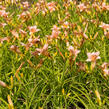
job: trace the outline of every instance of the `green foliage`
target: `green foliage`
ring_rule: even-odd
[[[105,62],[109,63],[108,61],[109,59],[109,36],[104,34],[106,32],[109,34],[108,28],[107,30],[101,28],[102,23],[109,24],[109,9],[102,9],[102,2],[96,6],[101,6],[94,9],[93,5],[87,2],[86,4],[87,8],[80,11],[79,4],[74,2],[66,2],[66,0],[53,0],[56,1],[53,12],[50,9],[47,4],[47,3],[52,1],[45,1],[44,4],[40,1],[36,1],[28,6],[24,6],[24,4],[20,3],[12,6],[9,4],[2,4],[0,8],[0,25],[0,108],[3,109],[14,109],[12,108],[19,109],[71,109],[75,108],[80,109],[109,109],[109,100],[108,96],[109,90],[109,74],[105,72],[101,65]],[[95,61],[87,62],[87,53],[97,52],[98,50],[100,58],[98,61],[96,55],[94,56]],[[36,28],[41,29],[36,32],[36,31],[29,29],[33,26],[37,26]],[[2,14],[3,7],[6,7],[6,11]],[[74,47],[73,50],[69,50],[69,47]],[[38,6],[36,3],[40,3],[40,9]],[[78,50],[77,56],[74,51]],[[5,27],[2,23],[6,23]],[[20,31],[22,29],[24,33]],[[35,39],[38,41],[32,41]],[[108,6],[108,4],[105,5]]]

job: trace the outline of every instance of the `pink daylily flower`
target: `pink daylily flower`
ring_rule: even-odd
[[[29,26],[28,29],[29,27],[30,35],[36,32],[40,31],[40,29],[37,29],[37,26]]]
[[[36,48],[36,51],[32,52],[32,55],[37,56],[38,55],[42,55],[46,56],[51,57],[48,51],[48,43],[47,43],[42,47],[44,48]]]
[[[109,69],[104,69],[103,72],[104,72],[104,76],[105,76],[109,75]]]
[[[47,37],[51,43],[52,39],[57,39],[57,38],[60,33],[59,29],[60,30],[59,26],[58,28],[57,25],[54,25],[52,29],[52,34],[51,35],[47,35]]]
[[[0,16],[5,17],[7,17],[9,13],[4,10],[0,10]]]
[[[21,52],[18,47],[19,46],[13,45],[10,47],[10,50],[19,54],[21,54]]]
[[[28,33],[24,31],[25,30],[19,29],[19,33],[24,36]]]
[[[109,5],[106,5],[106,3],[102,3],[101,9],[102,8],[104,10],[109,10]]]
[[[19,33],[18,35],[17,31],[13,30],[11,32],[13,36],[16,36],[14,37],[19,38]]]
[[[88,59],[85,61],[92,62],[96,62],[97,59],[100,59],[100,55],[99,57],[100,52],[93,52],[91,53],[87,53]]]
[[[80,50],[75,49],[73,46],[69,46],[68,51],[69,49],[70,53],[77,57],[78,53],[80,53]]]
[[[78,7],[80,10],[80,12],[84,11],[86,8],[87,10],[87,8],[83,2],[82,4],[78,5]]]
[[[29,5],[28,1],[24,1],[26,2],[22,2],[25,9],[26,8],[29,6]]]
[[[37,42],[41,42],[40,41],[39,37],[34,39],[33,38],[29,38],[28,41],[30,43],[33,45],[37,43]]]
[[[105,62],[100,66],[104,69],[106,69],[109,65],[109,63]]]
[[[109,71],[108,66],[109,68],[109,63],[105,62],[101,65],[101,67],[103,71],[104,76],[105,76],[109,75]]]
[[[65,21],[61,27],[64,28],[69,28],[69,22],[66,21],[66,23]]]
[[[55,2],[51,1],[53,2],[47,3],[47,6],[50,11],[51,12],[55,11],[56,5],[55,7]]]
[[[3,28],[8,24],[4,23],[0,23],[0,27],[4,27]]]
[[[99,27],[100,27],[105,30],[109,30],[109,24],[102,23]]]
[[[57,38],[60,33],[59,29],[60,31],[60,28],[55,25],[54,25],[52,29],[52,33],[51,37],[50,35],[51,39]]]
[[[17,15],[19,20],[20,18],[24,20],[27,20],[29,18],[30,20],[31,16],[29,11],[25,11],[23,12],[19,15]]]
[[[44,48],[39,49],[41,48],[36,48],[36,51],[38,51],[40,56],[40,54],[42,54],[46,53],[46,52],[48,49],[48,44],[46,44],[42,47]]]
[[[2,37],[4,38],[0,38],[0,43],[4,43],[2,42],[7,41],[9,42],[10,41],[10,37]]]

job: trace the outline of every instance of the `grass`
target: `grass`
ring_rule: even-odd
[[[78,5],[73,2],[58,1],[54,0],[54,5],[50,7],[46,4],[52,1],[46,1],[44,4],[39,1],[35,1],[31,6],[25,8],[21,3],[12,6],[7,4],[2,4],[0,10],[0,109],[39,109],[93,109],[109,109],[109,75],[108,71],[109,47],[109,36],[104,33],[108,33],[108,25],[104,30],[101,26],[103,21],[105,24],[109,24],[109,13],[108,8],[104,9],[102,4],[103,2],[98,0],[97,8],[93,8],[93,4],[88,4],[88,2],[83,6],[86,8],[81,11],[79,7],[80,1]],[[88,59],[87,53],[91,53],[94,52],[95,54],[91,56],[91,61],[87,62],[86,60]],[[1,12],[3,6],[6,7],[6,12],[10,12],[6,15]],[[36,6],[36,2],[40,4],[40,7]],[[104,67],[101,65],[105,62],[107,63]],[[27,12],[25,16],[22,15],[23,12]],[[41,30],[36,32],[37,28]],[[26,32],[20,32],[20,29]],[[99,55],[96,54],[99,50]],[[4,27],[2,23],[6,24]],[[106,1],[106,7],[108,4]],[[100,59],[96,59],[100,56]],[[38,26],[34,27],[31,26]],[[52,7],[53,11],[51,9]]]

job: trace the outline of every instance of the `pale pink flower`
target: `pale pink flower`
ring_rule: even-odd
[[[96,9],[96,10],[100,10],[101,8],[100,4],[95,2],[92,4],[92,7]]]
[[[0,38],[0,43],[4,43],[2,42],[7,41],[9,42],[10,41],[10,37],[2,37],[4,38]]]
[[[25,47],[26,51],[28,51],[31,46],[32,48],[32,45],[34,44],[30,43],[25,44],[21,42],[20,44]]]
[[[101,9],[102,8],[104,10],[109,10],[109,5],[106,5],[106,3],[102,3]]]
[[[22,35],[26,35],[28,33],[24,31],[25,30],[19,29],[19,31],[21,34]]]
[[[17,46],[16,45],[12,45],[10,48],[10,50],[15,52],[19,54],[21,54],[21,52]]]
[[[15,36],[16,38],[20,38],[19,37],[18,33],[14,30],[11,31],[11,32],[13,36]]]
[[[66,21],[66,23],[65,21],[61,27],[64,29],[65,28],[69,28],[69,22]]]
[[[21,2],[23,3],[23,7],[26,8],[28,8],[29,4],[28,1],[24,1],[26,2]]]
[[[109,24],[102,23],[99,27],[100,27],[105,30],[105,29],[108,30],[109,30]]]
[[[52,31],[59,31],[60,29],[60,28],[56,26],[58,25],[54,25],[52,29]]]
[[[25,19],[31,18],[30,12],[29,11],[25,11],[23,12],[19,15],[17,15],[19,20],[19,18],[20,18],[24,20],[27,20]]]
[[[109,31],[105,30],[107,31],[104,31],[104,35],[109,39]]]
[[[103,70],[104,76],[105,76],[109,75],[109,69],[105,69]]]
[[[85,63],[81,62],[77,62],[76,64],[79,68],[80,71],[85,71],[86,70]]]
[[[87,53],[88,59],[86,61],[92,62],[96,62],[97,59],[100,59],[100,55],[99,57],[100,52],[93,52],[91,53]]]
[[[29,26],[28,29],[29,27],[30,35],[36,32],[40,31],[40,29],[37,29],[37,26]]]
[[[105,62],[100,66],[104,69],[107,69],[105,68],[109,67],[109,63]]]
[[[40,41],[39,37],[34,39],[33,38],[29,38],[28,41],[29,43],[33,45]]]
[[[54,25],[52,29],[52,33],[50,37],[52,39],[53,39],[57,38],[60,33],[59,29],[60,31],[60,28],[55,25]]]
[[[25,18],[27,14],[25,13],[27,12],[22,12],[19,16],[18,14],[18,19],[21,18]]]
[[[87,10],[87,8],[83,2],[82,4],[78,5],[78,7],[80,10],[80,12],[84,11],[86,8]]]
[[[47,56],[51,57],[50,56],[50,55],[48,51],[48,44],[46,44],[42,47],[44,48],[36,48],[36,51],[32,52],[32,55],[37,56],[38,55],[42,55],[40,54]]]
[[[68,47],[70,46],[70,45],[68,41],[66,43],[67,48]]]
[[[51,12],[55,11],[56,5],[55,7],[55,2],[51,1],[53,2],[47,3],[47,6],[50,11]]]
[[[40,56],[40,54],[45,54],[47,52],[48,48],[48,44],[46,44],[42,47],[44,48],[39,49],[41,48],[36,48],[36,51],[38,51]]]
[[[7,17],[9,13],[4,10],[0,10],[0,16],[5,17]]]
[[[68,50],[71,51],[69,52],[75,56],[77,56],[80,52],[81,51],[76,49],[72,46],[69,46]]]
[[[65,38],[66,37],[68,36],[68,32],[66,31],[64,31]]]
[[[0,5],[0,9],[5,10],[6,10],[6,7],[2,5]]]
[[[37,43],[40,43],[39,35],[38,37],[33,39],[34,38],[29,38],[28,41],[29,42],[25,44],[21,42],[21,45],[25,47],[27,51],[30,47],[31,47]]]
[[[4,23],[0,23],[0,27],[4,27],[3,28],[8,24]]]
[[[109,63],[105,62],[101,65],[101,66],[104,76],[108,76],[107,75],[109,76],[109,68],[108,70],[109,66]]]

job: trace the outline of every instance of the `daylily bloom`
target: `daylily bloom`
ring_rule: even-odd
[[[78,7],[80,10],[80,12],[84,11],[86,8],[87,10],[87,8],[83,2],[82,4],[78,5]]]
[[[10,48],[10,50],[15,52],[19,54],[21,54],[21,52],[17,46],[16,45],[12,45]]]
[[[0,38],[0,43],[4,43],[2,42],[7,41],[9,42],[10,41],[10,37],[2,37],[4,38]]]
[[[109,67],[109,63],[105,62],[100,66],[104,69],[107,69],[105,68]]]
[[[30,35],[36,32],[40,31],[40,29],[37,29],[37,26],[29,26],[28,29],[29,27]]]
[[[76,57],[77,57],[78,53],[80,53],[80,50],[75,49],[73,46],[69,46],[68,51],[69,49],[70,53]]]
[[[109,69],[105,69],[103,70],[104,76],[105,76],[109,75]]]
[[[109,31],[104,31],[104,35],[109,39]]]
[[[79,67],[79,71],[85,71],[86,69],[85,63],[81,62],[77,62],[76,65]]]
[[[54,25],[52,29],[52,31],[59,31],[60,29],[60,28],[56,26],[58,25]]]
[[[69,22],[66,21],[66,23],[65,21],[61,27],[64,28],[69,28]]]
[[[13,36],[15,36],[16,38],[20,38],[19,37],[18,33],[14,30],[11,31],[11,32]]]
[[[24,36],[28,33],[24,31],[25,30],[19,29],[19,31],[23,37]]]
[[[100,27],[105,30],[105,29],[108,30],[109,30],[109,24],[102,23],[99,27]]]
[[[47,6],[50,11],[51,12],[55,11],[56,5],[55,7],[55,2],[51,1],[53,2],[47,3]]]
[[[8,24],[4,23],[0,23],[0,27],[4,27],[3,28]]]
[[[26,2],[21,2],[23,3],[23,7],[26,8],[28,8],[29,4],[28,1],[24,1]]]
[[[100,59],[99,53],[100,54],[99,52],[93,52],[91,53],[87,53],[88,59],[86,61],[92,62],[96,62],[97,59]]]
[[[42,55],[40,54],[47,56],[51,57],[50,56],[48,52],[48,44],[46,44],[42,47],[44,48],[36,48],[36,51],[32,52],[32,55],[36,56],[37,55]]]
[[[50,35],[46,35],[49,41],[47,42],[51,42],[53,38],[54,39],[58,39],[57,38],[60,33],[59,29],[60,30],[59,26],[58,28],[57,25],[54,25],[52,29],[52,34]]]
[[[23,12],[19,15],[18,16],[18,20],[20,18],[24,20],[30,19],[31,17],[30,12],[29,11],[25,11]]]
[[[45,53],[48,49],[48,44],[45,44],[42,49],[38,48],[36,48],[36,51],[40,52],[38,53],[41,54]]]
[[[109,10],[109,5],[106,5],[106,3],[102,3],[101,9],[102,8],[104,10]]]
[[[42,44],[40,42],[39,35],[37,38],[33,39],[34,38],[30,38],[29,37],[28,42],[29,43],[25,44],[21,42],[21,45],[25,47],[27,51],[30,47],[31,47],[37,43],[38,43]]]
[[[29,37],[28,42],[32,44],[33,45],[39,42],[40,42],[40,41],[39,37],[34,39],[30,38]]]
[[[0,4],[0,9],[5,10],[6,10],[6,7],[1,5]]]
[[[60,33],[59,29],[60,31],[60,28],[55,25],[54,25],[52,29],[52,33],[51,37],[50,35],[51,39],[57,38]]]
[[[101,65],[103,72],[104,76],[105,76],[109,75],[109,71],[108,66],[109,68],[109,63],[105,62]]]
[[[27,52],[29,48],[32,47],[32,44],[30,43],[25,44],[21,42],[20,44],[25,47],[25,48]]]
[[[69,61],[72,66],[72,58],[74,63],[74,61],[75,61],[78,54],[79,52],[80,54],[80,50],[78,50],[72,46],[69,46],[68,49],[69,53],[70,51],[69,57]],[[72,57],[73,56],[75,57]]]
[[[0,16],[5,17],[7,17],[9,13],[4,10],[0,10]]]
[[[96,9],[96,11],[101,9],[100,4],[95,2],[92,4],[92,7]]]

